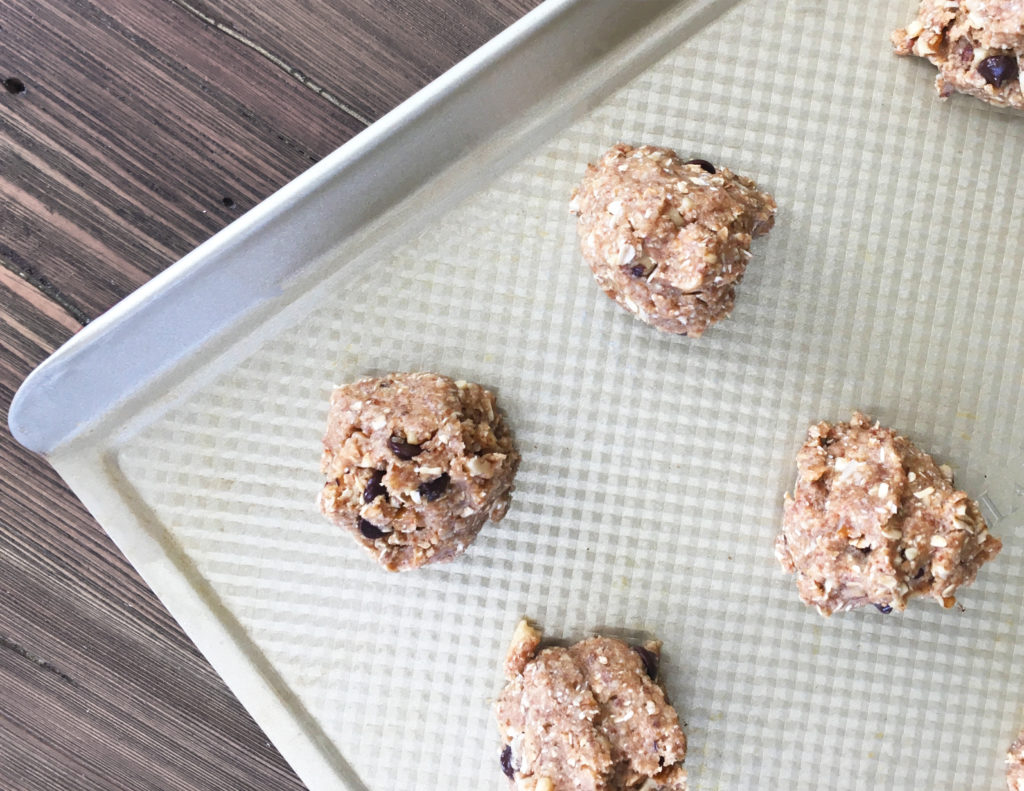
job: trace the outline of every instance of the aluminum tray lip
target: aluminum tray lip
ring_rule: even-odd
[[[103,313],[70,338],[29,374],[14,395],[7,419],[11,433],[22,446],[47,457],[130,394],[135,388],[184,357],[194,348],[227,327],[231,320],[208,319],[188,325],[184,344],[173,348],[169,343],[156,343],[144,349],[145,357],[126,366],[122,352],[103,344],[124,339],[136,331],[138,321],[176,300],[179,290],[193,288],[219,264],[216,257],[259,232],[269,222],[314,196],[318,189],[335,180],[344,179],[353,166],[418,123],[431,111],[443,106],[452,93],[474,81],[560,17],[587,4],[587,0],[546,0],[377,120]],[[273,294],[278,284],[264,282],[251,289],[226,296],[235,310],[232,319],[252,297]],[[106,375],[99,380],[89,372],[102,369]]]
[[[141,418],[147,418],[147,398],[157,395],[157,409],[162,408],[166,399],[158,387],[173,377],[156,370],[152,380],[144,381],[139,391],[126,402],[114,402],[95,426],[75,427],[78,432],[55,449],[50,457],[51,462],[64,475],[136,566],[143,577],[166,603],[171,613],[186,626],[190,635],[212,664],[224,677],[301,777],[313,788],[365,788],[346,763],[347,747],[345,754],[325,735],[311,700],[307,710],[300,686],[290,686],[273,661],[263,650],[254,634],[246,631],[242,614],[218,598],[220,592],[213,583],[203,585],[207,579],[185,545],[175,545],[175,534],[155,511],[150,509],[139,479],[128,474],[133,468],[130,441],[121,446],[117,435],[102,435],[99,429],[111,426],[125,414],[131,422],[139,422],[135,408],[141,403],[144,409]],[[544,54],[544,41],[547,45],[580,35],[574,22],[590,20],[590,11],[603,18],[611,14],[616,0],[591,0],[591,2],[566,2],[562,4],[567,11],[571,7],[587,10],[548,20],[554,29],[546,38],[520,40],[527,52]],[[480,85],[494,88],[496,71],[511,77],[505,70],[511,64],[522,64],[523,58],[518,57],[510,62],[499,62],[498,68],[478,75],[483,77],[475,92],[462,90],[466,86],[455,85],[445,98],[455,100],[450,104],[436,103],[443,107],[454,107],[464,114],[470,106],[465,100],[467,96],[479,96]],[[712,9],[718,11],[742,0],[677,0],[675,4],[647,0],[647,7],[694,9]],[[737,514],[756,512],[757,508],[749,502],[749,491],[737,488],[735,498],[728,489],[720,502],[727,505],[715,518],[724,518],[734,513],[728,499],[735,501]],[[235,346],[237,328],[245,331],[254,325],[243,318],[239,323],[208,339],[215,354],[219,348]],[[493,149],[504,141],[483,137],[479,148],[490,149],[481,155],[487,167],[491,166]],[[170,375],[175,375],[182,370],[189,372],[189,350],[184,350],[182,360],[168,363]],[[439,128],[437,111],[427,106],[417,118],[428,121],[432,130]],[[394,165],[398,157],[380,157],[381,152],[373,146],[363,152],[377,162]],[[456,178],[467,173],[456,157],[441,169],[450,167]],[[737,699],[754,700],[753,688],[738,687]],[[529,84],[520,72],[509,82],[510,90]],[[533,99],[540,105],[546,105],[549,95],[539,89],[539,94]],[[573,56],[583,60],[589,55],[599,60],[601,52],[593,50]],[[335,237],[341,236],[343,245],[358,246],[364,237],[360,236],[353,242],[336,233]],[[722,566],[712,563],[708,580],[721,573]],[[267,310],[274,310],[285,300],[270,298]],[[203,364],[204,341],[200,339],[197,356],[199,364]],[[572,158],[574,173],[580,164],[581,148]],[[267,229],[258,223],[250,230],[258,236]],[[757,550],[756,563],[769,562],[769,558]],[[745,766],[747,772],[760,767],[760,760]],[[317,280],[302,278],[300,285],[304,288]],[[320,276],[323,268],[313,262],[314,275]],[[782,441],[776,432],[773,448],[777,450]],[[765,484],[775,480],[774,473],[766,474]],[[475,657],[501,654],[476,652]],[[416,180],[407,177],[400,183],[406,185]],[[754,418],[762,413],[753,410],[747,417]],[[395,134],[402,140],[409,139],[400,137],[401,129],[396,127]],[[788,599],[791,610],[799,605]],[[613,543],[607,546],[613,550],[621,545]],[[247,315],[264,316],[266,311],[259,312]],[[774,465],[761,470],[782,469]],[[281,211],[288,211],[292,204],[286,204]],[[270,280],[268,288],[273,288],[276,281]],[[777,492],[781,498],[782,487],[779,483]],[[237,346],[249,346],[248,339]],[[800,739],[788,743],[800,746]],[[781,752],[776,754],[783,760],[786,756]],[[564,227],[564,212],[559,215]],[[795,436],[784,439],[787,445]],[[554,58],[560,64],[566,58]],[[298,215],[306,215],[305,207]],[[304,460],[301,469],[308,469]],[[752,25],[745,30],[758,29]],[[500,118],[509,117],[506,111]],[[256,334],[256,342],[263,336]],[[216,259],[218,250],[211,254]],[[284,311],[291,307],[286,302]],[[618,40],[627,40],[623,34]],[[488,673],[494,669],[488,664]],[[626,4],[630,9],[638,6]],[[621,555],[608,555],[612,559]]]
[[[114,438],[94,430],[150,394],[154,381],[162,382],[208,342],[214,342],[244,320],[251,300],[273,301],[299,272],[278,261],[244,269],[248,280],[211,299],[205,291],[225,283],[225,270],[240,269],[230,253],[264,235],[268,224],[293,211],[297,217],[331,187],[367,179],[368,162],[381,166],[372,176],[386,175],[399,159],[393,148],[444,125],[443,112],[454,107],[464,112],[466,103],[492,84],[520,86],[536,66],[526,59],[539,53],[562,69],[544,76],[546,89],[530,83],[516,100],[532,108],[562,86],[567,73],[574,77],[603,60],[609,51],[591,48],[551,49],[551,36],[557,41],[577,32],[575,21],[596,25],[626,14],[641,20],[632,28],[605,36],[610,49],[671,9],[728,7],[740,0],[640,0],[624,5],[617,0],[546,0],[415,94],[142,286],[74,335],[31,373],[16,392],[7,418],[12,434],[22,445],[47,457],[187,633],[309,788],[366,791],[366,786],[272,666],[263,661],[253,641],[164,532],[158,528],[119,467]],[[487,144],[492,138],[491,119],[479,123],[474,147]],[[366,222],[353,205],[349,220],[356,230]],[[222,307],[231,315],[195,314],[203,308]],[[167,334],[152,339],[146,334],[162,322]],[[436,166],[442,172],[459,159],[457,155]],[[199,319],[184,325],[170,324],[185,317]],[[518,64],[524,73],[509,75],[509,68]],[[135,361],[125,347],[141,355]],[[299,264],[314,260],[304,254]]]

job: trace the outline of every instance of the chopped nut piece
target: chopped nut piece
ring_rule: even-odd
[[[494,457],[490,456],[473,456],[467,459],[465,463],[465,467],[469,474],[476,477],[489,478],[493,476],[496,469],[498,469],[503,459]]]
[[[1011,746],[1006,757],[1006,770],[1007,786],[1010,791],[1024,791],[1024,731],[1022,731]]]
[[[767,233],[773,223],[775,204],[771,196],[757,190],[755,183],[726,169],[706,171],[701,164],[686,164],[671,150],[650,145],[636,148],[620,143],[605,153],[597,165],[589,166],[580,186],[574,193],[570,205],[579,218],[578,231],[583,256],[599,284],[609,296],[640,319],[664,331],[697,337],[712,323],[731,313],[737,285],[745,272],[752,238]]]
[[[389,571],[406,570],[430,563],[451,560],[465,549],[489,518],[497,522],[507,509],[519,459],[507,426],[494,407],[494,396],[482,387],[430,373],[415,373],[365,379],[338,387],[332,395],[322,465],[327,481],[319,497],[320,510],[332,521],[347,531]],[[477,477],[465,470],[479,458],[487,476]]]
[[[1024,63],[1024,8],[1019,0],[920,0],[917,17],[907,28],[894,31],[892,41],[896,55],[915,55],[926,58],[939,69],[935,87],[943,99],[954,92],[970,95],[994,105],[1024,110],[1024,87],[1021,68]]]
[[[516,630],[505,665],[507,684],[495,704],[495,714],[504,745],[499,764],[509,767],[514,787],[525,789],[547,788],[551,791],[636,791],[642,787],[664,791],[686,791],[686,738],[680,726],[678,714],[667,700],[663,689],[652,677],[639,650],[613,638],[591,637],[568,648],[554,647],[538,650],[539,633],[522,620]],[[659,644],[651,641],[642,648],[653,656]]]
[[[870,604],[902,611],[910,597],[928,595],[947,606],[959,586],[972,583],[980,567],[998,553],[1001,542],[982,539],[984,520],[976,503],[957,490],[930,457],[905,438],[856,412],[849,423],[820,423],[809,428],[807,440],[797,456],[798,478],[794,493],[786,498],[783,529],[776,542],[776,554],[785,571],[796,574],[800,597],[825,615]],[[976,534],[962,526],[972,522],[982,526]]]
[[[541,641],[541,632],[530,624],[526,618],[522,618],[517,624],[508,651],[505,662],[505,676],[510,680],[521,674],[527,663],[534,654]]]

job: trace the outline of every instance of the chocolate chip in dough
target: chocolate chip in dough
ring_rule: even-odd
[[[358,527],[363,536],[370,540],[375,540],[383,537],[388,534],[364,518],[360,517],[358,520]]]
[[[645,676],[637,665],[658,653],[610,637],[591,637],[568,647],[552,645],[541,649],[541,632],[524,619],[517,626],[503,666],[508,683],[495,702],[494,712],[503,744],[515,745],[509,764],[514,770],[514,783],[518,789],[617,791],[640,788],[679,791],[686,789],[686,738],[677,712],[666,699],[663,686]]]
[[[487,521],[499,522],[509,507],[514,476],[520,459],[514,441],[493,394],[477,384],[429,372],[394,373],[381,377],[365,377],[332,390],[320,466],[326,480],[317,500],[321,513],[346,533],[388,571],[404,571],[452,560],[466,550]]]
[[[1016,58],[1008,53],[1003,55],[992,55],[982,60],[977,67],[977,70],[989,85],[1000,88],[1009,81],[1016,79],[1019,75],[1019,70]]]
[[[512,751],[510,745],[505,745],[500,756],[500,764],[503,771],[509,780],[514,780],[514,776],[515,772],[512,766]]]
[[[387,443],[390,450],[401,460],[410,460],[422,452],[422,446],[410,443],[397,436],[391,436]]]
[[[736,298],[736,287],[746,270],[752,238],[766,234],[774,222],[775,201],[749,179],[700,159],[685,161],[672,149],[649,145],[635,147],[621,142],[605,152],[597,163],[589,165],[569,204],[578,219],[577,230],[583,259],[591,269],[601,291],[641,321],[667,333],[697,337],[712,324],[730,315]]]
[[[448,487],[450,480],[448,473],[443,473],[441,476],[431,481],[422,483],[418,488],[419,495],[430,502],[436,501],[444,494]]]
[[[684,164],[689,165],[697,165],[710,174],[715,174],[716,170],[714,166],[706,160],[697,158],[689,160]]]
[[[953,488],[951,472],[905,437],[856,411],[849,422],[829,423],[822,421],[808,428],[807,439],[797,455],[798,478],[793,493],[785,497],[782,531],[776,539],[776,556],[787,573],[795,574],[800,598],[826,616],[871,604],[884,614],[902,612],[912,597],[930,597],[947,609],[955,604],[954,592],[974,581],[981,567],[999,553],[1002,543],[990,534],[978,504],[967,493]],[[836,440],[826,453],[820,445],[823,435]],[[929,567],[934,577],[918,581]]]
[[[381,495],[387,497],[387,490],[382,481],[384,474],[384,470],[375,470],[372,474],[367,483],[363,495],[363,501],[367,503],[371,502]]]
[[[640,646],[632,646],[633,650],[638,654],[643,664],[645,672],[653,681],[657,677],[659,666],[659,657],[655,653],[644,647]]]

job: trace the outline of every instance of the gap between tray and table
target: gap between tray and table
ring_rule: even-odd
[[[361,250],[344,264],[355,268],[387,250],[407,225],[437,216],[480,185],[473,173],[483,165],[496,173],[516,158],[528,140],[542,139],[596,102],[610,85],[624,82],[683,35],[738,3],[636,4],[651,12],[648,28],[668,23],[635,52],[607,58],[577,80],[569,102],[557,83],[531,55],[531,47],[545,51],[562,36],[571,42],[585,36],[576,23],[621,19],[627,4],[607,2],[584,9],[585,3],[554,3],[536,12],[489,49],[430,88],[369,133],[284,190],[246,219],[200,249],[176,272],[134,297],[59,358],[48,378],[32,387],[73,388],[90,375],[89,364],[107,358],[108,350],[83,351],[83,346],[115,341],[147,358],[147,365],[128,371],[118,394],[96,393],[88,415],[106,414],[69,441],[77,426],[54,426],[52,431],[26,435],[31,443],[57,442],[49,457],[146,578],[311,787],[361,787],[342,756],[292,694],[189,559],[179,549],[118,467],[118,452],[131,438],[265,340],[283,331],[320,298],[310,292],[334,261],[338,237],[325,238],[316,230],[323,215],[337,212],[352,223],[333,230]],[[471,130],[459,129],[464,115],[487,93],[501,90],[511,105],[492,95],[485,107],[526,115],[507,129],[496,115]],[[549,103],[535,117],[529,114],[529,92],[511,90],[501,69],[512,62],[520,79],[545,80]],[[313,216],[264,247],[259,241],[279,216],[298,217],[312,209]],[[380,197],[358,218],[347,215],[352,191]],[[1000,478],[995,511],[1020,513],[1004,504],[1016,481],[1010,473]],[[411,163],[415,166],[377,193],[373,188],[381,172],[391,173]],[[217,316],[210,324],[193,326],[187,322],[197,307]],[[447,152],[443,158],[423,162],[408,151],[439,150]],[[554,57],[556,61],[592,58],[583,48]],[[59,400],[40,402],[34,420],[59,407]],[[437,138],[459,133],[457,151]],[[154,345],[148,343],[175,322],[182,324]],[[225,299],[223,292],[240,281],[247,287]],[[145,385],[136,391],[126,385],[135,376]],[[345,272],[336,272],[328,278],[336,285]],[[634,42],[645,30],[632,32]]]
[[[193,353],[215,342],[225,346],[251,333],[326,275],[337,244],[359,237],[365,254],[386,247],[414,216],[421,222],[441,213],[466,194],[476,182],[474,171],[500,172],[530,140],[540,139],[598,101],[608,86],[623,83],[685,35],[702,26],[742,0],[650,0],[626,4],[603,0],[547,0],[456,66],[85,327],[32,372],[16,393],[8,416],[12,433],[23,445],[44,455],[81,435],[100,420],[109,408],[135,398],[140,389],[166,380],[180,363],[187,369]]]
[[[444,211],[472,189],[482,161],[495,173],[532,139],[541,139],[661,55],[675,39],[707,23],[739,0],[624,4],[613,0],[549,0],[404,104],[85,328],[30,376],[17,394],[9,416],[13,434],[26,446],[45,454],[162,600],[310,788],[366,788],[336,748],[297,701],[120,472],[115,447],[201,386],[224,354],[238,353],[236,341],[268,335],[303,312],[303,294],[324,275],[342,239],[363,248],[358,260],[371,259],[407,224]],[[332,216],[331,234],[322,233],[322,216]]]

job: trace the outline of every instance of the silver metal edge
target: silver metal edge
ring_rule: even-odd
[[[555,91],[603,54],[599,43],[609,41],[609,30],[635,30],[672,6],[686,5],[686,0],[599,0],[547,0],[464,60],[85,327],[30,374],[14,396],[9,415],[10,432],[25,447],[48,456],[144,385],[236,322],[255,304],[263,304],[280,296],[286,280],[311,259],[327,251],[401,198],[401,183],[426,180],[502,129],[504,122]],[[326,214],[335,218],[330,234],[325,234],[321,218]],[[400,174],[402,180],[382,181],[381,174]],[[558,36],[568,24],[575,34]],[[273,224],[274,234],[261,233]]]
[[[12,433],[27,447],[45,453],[171,612],[310,789],[366,789],[354,770],[264,659],[255,655],[253,643],[147,513],[100,436],[90,439],[86,429],[105,415],[111,415],[143,385],[164,378],[208,340],[242,321],[252,301],[273,302],[299,266],[311,259],[307,243],[300,262],[289,256],[294,240],[318,230],[313,222],[301,225],[263,251],[260,237],[268,224],[297,216],[333,185],[335,194],[379,184],[382,174],[405,168],[402,184],[448,169],[452,157],[431,158],[429,151],[454,147],[446,130],[484,97],[508,114],[526,109],[601,58],[588,41],[620,40],[673,7],[715,5],[719,0],[548,0],[483,47],[110,310],[59,349],[27,378],[15,397],[9,417]],[[339,236],[356,231],[394,197],[394,189],[373,193],[373,199],[357,204],[339,202],[335,236],[320,245],[333,248]],[[457,129],[463,151],[484,141],[508,115],[479,111],[473,127]],[[619,34],[587,35],[627,19]],[[310,213],[322,217],[323,204]]]
[[[174,617],[184,626],[190,637],[310,791],[370,791],[360,777],[255,645],[199,572],[168,539],[163,527],[145,504],[134,494],[113,458],[94,449],[54,459],[57,470],[73,483],[73,490],[108,529],[109,534]],[[118,496],[107,496],[113,488]]]

